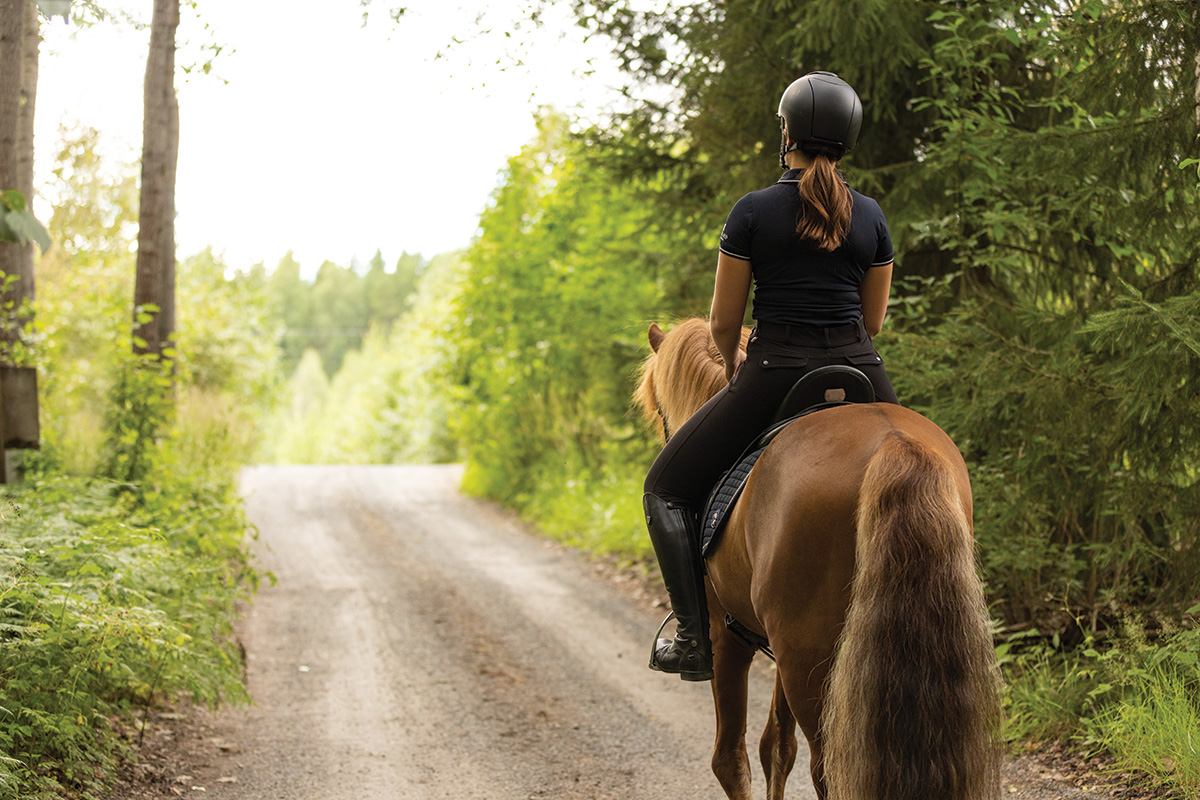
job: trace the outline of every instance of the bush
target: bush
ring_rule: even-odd
[[[222,492],[193,487],[159,486],[138,496],[103,481],[48,476],[3,490],[0,526],[0,755],[0,785],[19,788],[20,797],[71,796],[98,797],[122,748],[113,723],[156,699],[182,691],[203,702],[245,698],[240,654],[230,628],[233,604],[253,590],[257,580],[242,546],[246,524],[230,485]]]

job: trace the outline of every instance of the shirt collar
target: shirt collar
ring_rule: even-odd
[[[777,183],[795,183],[799,181],[800,177],[804,173],[804,168],[788,169],[778,180]]]

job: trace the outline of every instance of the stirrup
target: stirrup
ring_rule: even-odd
[[[665,628],[670,621],[678,617],[673,609],[664,619],[654,638],[655,638],[655,644],[661,636]]]
[[[664,642],[671,643],[674,639],[664,639],[660,637],[667,624],[673,619],[677,619],[677,615],[673,611],[667,615],[655,636],[653,642],[648,666],[652,670],[669,674],[677,674],[684,681],[706,681],[714,679],[714,673],[711,666],[706,670],[701,671],[693,670],[676,670],[668,671],[663,669],[659,664],[657,658],[660,643]]]
[[[657,662],[657,651],[659,639],[667,625],[674,619],[676,619],[676,614],[673,609],[664,619],[653,639],[652,644],[649,662],[649,668],[656,671],[662,671]]]

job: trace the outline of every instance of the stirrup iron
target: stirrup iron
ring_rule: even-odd
[[[664,619],[653,639],[649,664],[650,669],[657,671],[662,671],[657,664],[657,654],[658,642],[666,626],[674,619],[676,619],[676,613],[672,610]]]

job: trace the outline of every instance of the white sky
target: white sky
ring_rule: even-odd
[[[615,99],[616,70],[601,39],[586,44],[565,10],[540,29],[506,32],[521,15],[521,0],[408,0],[408,13],[393,26],[385,8],[401,0],[376,0],[370,24],[364,29],[359,0],[201,0],[198,17],[213,29],[208,35],[186,10],[178,35],[180,67],[201,58],[193,45],[210,37],[225,48],[214,64],[214,76],[176,75],[181,117],[177,236],[181,258],[211,244],[236,269],[261,261],[271,268],[291,249],[309,275],[326,259],[348,266],[353,257],[365,262],[380,248],[390,268],[403,250],[428,256],[467,246],[506,160],[535,135],[534,113],[540,105],[591,116]],[[133,162],[140,155],[143,77],[149,33],[111,24],[81,30],[58,19],[44,22],[37,114],[38,183],[48,178],[61,124],[90,126],[101,131],[107,154]],[[148,22],[152,0],[111,0]],[[49,198],[39,198],[34,210],[44,219]],[[589,58],[598,71],[588,76]]]

